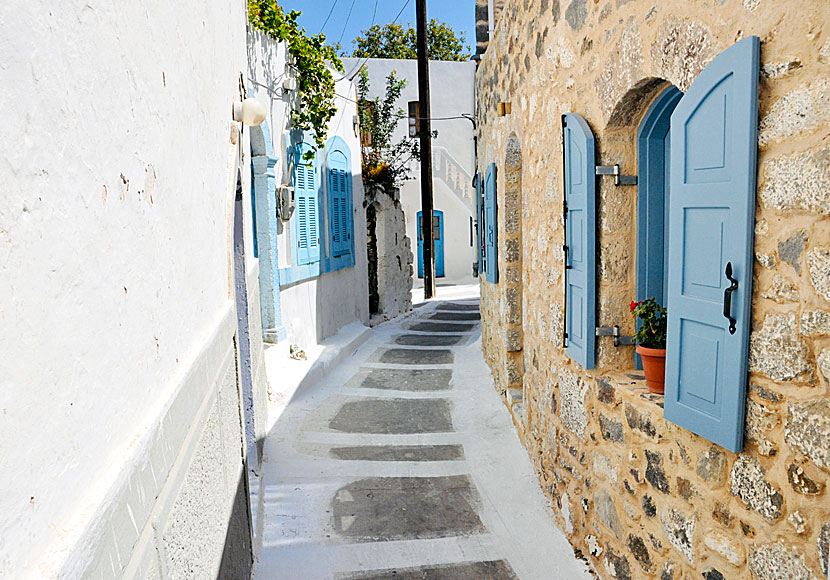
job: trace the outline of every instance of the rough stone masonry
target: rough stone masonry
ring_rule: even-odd
[[[501,282],[494,285],[481,280],[484,353],[539,475],[541,486],[557,505],[556,515],[574,547],[588,556],[601,578],[697,578],[810,579],[826,575],[830,522],[830,389],[830,3],[819,0],[665,0],[517,0],[497,4],[494,31],[477,70],[478,167],[497,162]],[[565,356],[562,346],[564,299],[561,114],[576,111],[588,121],[597,139],[598,163],[620,165],[624,174],[636,174],[636,130],[649,104],[669,82],[684,91],[717,54],[749,34],[762,39],[754,279],[745,447],[740,454],[731,453],[663,419],[662,397],[649,395],[634,367],[631,347],[615,348],[610,339],[598,339],[596,369],[587,373]],[[636,188],[620,188],[604,178],[598,188],[598,325],[619,325],[626,336],[635,331],[627,306],[635,296]],[[512,114],[498,117],[498,102],[512,102]]]

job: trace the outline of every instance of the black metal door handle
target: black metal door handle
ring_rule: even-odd
[[[726,277],[732,283],[729,287],[725,289],[724,293],[723,314],[729,321],[729,330],[730,334],[734,334],[736,331],[736,319],[731,314],[732,293],[738,288],[738,280],[732,277],[732,265],[729,261],[726,266],[725,273]]]

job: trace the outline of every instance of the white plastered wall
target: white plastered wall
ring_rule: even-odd
[[[230,260],[231,211],[229,152],[232,102],[239,97],[239,80],[246,67],[244,3],[147,0],[140,3],[87,3],[56,6],[48,2],[14,0],[0,4],[0,53],[9,56],[0,68],[0,110],[4,111],[0,149],[0,321],[0,440],[4,441],[0,455],[0,576],[14,578],[76,577],[96,547],[81,545],[89,530],[100,526],[102,502],[138,465],[148,434],[160,419],[231,307]]]

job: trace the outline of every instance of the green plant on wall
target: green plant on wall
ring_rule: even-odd
[[[325,44],[325,35],[319,34],[308,36],[297,20],[302,12],[296,11],[285,12],[274,0],[248,0],[248,18],[253,27],[271,36],[276,40],[287,42],[290,59],[289,65],[297,72],[299,95],[302,103],[298,110],[292,112],[292,123],[296,129],[313,131],[317,147],[323,147],[326,139],[328,123],[336,112],[335,95],[335,81],[329,65],[343,74],[344,70],[342,63],[333,48]],[[305,156],[310,157],[314,155],[313,151],[308,151]]]
[[[387,190],[400,186],[402,182],[410,178],[408,170],[410,160],[420,160],[419,140],[405,137],[393,143],[394,133],[400,121],[406,117],[403,110],[395,106],[406,83],[406,79],[398,79],[394,69],[386,78],[386,89],[383,97],[369,98],[370,82],[367,68],[360,69],[358,84],[358,107],[361,131],[362,151],[362,171],[364,183],[368,185],[377,184]],[[434,131],[433,138],[438,134]]]

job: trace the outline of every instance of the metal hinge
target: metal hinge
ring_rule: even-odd
[[[610,336],[614,337],[614,347],[634,345],[634,336],[621,336],[619,326],[617,325],[611,327],[596,327],[595,332],[595,336],[599,337],[604,336]]]
[[[610,166],[597,165],[594,173],[599,176],[604,175],[613,175],[615,178],[615,185],[638,185],[638,180],[637,176],[623,175],[620,174],[620,166],[618,164]]]

